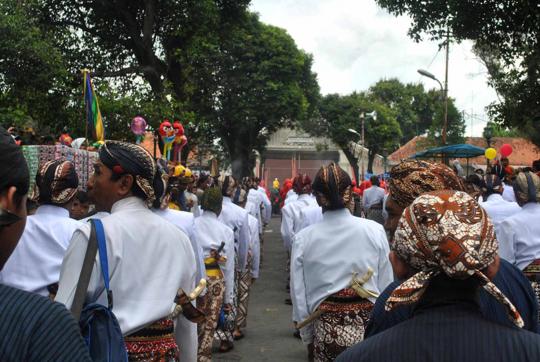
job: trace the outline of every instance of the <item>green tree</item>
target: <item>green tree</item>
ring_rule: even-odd
[[[510,1],[490,0],[482,1],[438,0],[423,2],[412,0],[376,0],[379,5],[396,15],[407,14],[414,20],[408,34],[419,42],[424,34],[435,40],[444,40],[448,31],[453,39],[457,41],[468,39],[475,41],[477,53],[486,65],[490,78],[489,82],[498,93],[500,99],[489,107],[489,113],[498,123],[510,128],[517,128],[525,134],[536,144],[540,146],[540,10],[537,0]]]
[[[319,109],[320,117],[302,124],[304,128],[313,135],[328,137],[341,148],[354,171],[356,180],[359,180],[358,162],[361,155],[352,148],[351,142],[359,142],[358,137],[347,130],[352,129],[360,131],[360,113],[377,112],[377,119],[365,118],[365,146],[369,149],[367,171],[373,172],[373,162],[375,155],[385,148],[391,150],[396,147],[401,137],[401,130],[397,121],[395,112],[380,101],[371,99],[364,93],[354,93],[343,96],[336,94],[327,95],[322,98]]]

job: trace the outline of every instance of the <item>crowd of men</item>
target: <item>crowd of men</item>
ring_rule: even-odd
[[[211,361],[214,342],[220,352],[227,352],[245,335],[250,286],[258,278],[262,256],[263,229],[274,213],[281,213],[281,235],[289,259],[286,264],[292,319],[301,340],[307,347],[306,359],[318,361],[540,361],[539,311],[540,285],[540,179],[537,167],[515,171],[508,166],[494,167],[485,175],[465,180],[446,165],[409,159],[392,168],[386,184],[376,177],[357,186],[343,169],[333,163],[323,166],[312,179],[303,173],[267,191],[255,177],[236,181],[232,176],[195,175],[186,167],[157,160],[139,145],[109,140],[102,145],[85,193],[81,191],[73,163],[62,158],[40,165],[33,190],[29,190],[29,173],[22,151],[8,132],[0,128],[0,283],[0,361],[84,361],[93,358],[76,320],[81,306],[96,303],[109,307],[115,315],[129,361]],[[101,234],[104,239],[105,252],[88,253]],[[515,200],[505,200],[509,187]],[[87,285],[80,282],[88,274]]]

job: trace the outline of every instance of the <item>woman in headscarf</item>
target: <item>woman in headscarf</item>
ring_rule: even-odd
[[[513,187],[517,203],[522,207],[521,211],[502,221],[497,230],[497,235],[500,245],[500,255],[520,268],[529,279],[539,301],[540,301],[540,185],[540,178],[532,172],[520,172],[515,179]],[[540,313],[538,318],[540,322]]]
[[[491,280],[496,274],[499,267],[498,246],[493,227],[486,213],[471,196],[461,191],[444,190],[425,194],[419,197],[406,209],[401,217],[390,256],[394,272],[398,278],[406,280],[393,291],[386,303],[386,309],[391,310],[401,305],[415,304],[415,311],[411,318],[355,346],[339,357],[337,361],[455,361],[535,361],[540,359],[540,336],[523,330],[523,320],[514,306]],[[514,327],[510,328],[487,319],[481,312],[478,301],[478,289],[483,289],[506,309],[506,316]]]
[[[379,294],[392,280],[392,274],[388,258],[389,247],[383,227],[372,221],[351,216],[352,200],[351,180],[344,170],[332,163],[319,169],[313,184],[313,191],[323,211],[323,220],[300,231],[293,237],[291,263],[291,296],[293,300],[293,321],[298,323],[303,342],[308,346],[308,355],[318,361],[330,361],[336,358],[338,354],[363,338],[364,329],[374,302]]]

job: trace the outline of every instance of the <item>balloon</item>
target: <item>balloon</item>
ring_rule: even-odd
[[[173,162],[181,161],[180,160],[181,156],[181,152],[183,148],[187,143],[187,138],[184,133],[184,129],[182,124],[178,121],[174,121],[173,125],[175,136],[174,142],[173,157]]]
[[[497,153],[497,151],[493,148],[489,148],[485,150],[485,156],[488,160],[492,160],[496,157]]]
[[[141,116],[138,116],[134,117],[131,123],[131,130],[135,135],[140,136],[144,134],[146,130],[147,124],[144,118],[140,117]]]
[[[512,146],[508,144],[503,144],[500,149],[500,152],[503,157],[508,157],[513,151]]]

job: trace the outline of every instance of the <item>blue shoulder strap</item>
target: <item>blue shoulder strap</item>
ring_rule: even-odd
[[[112,309],[113,305],[112,291],[110,290],[109,279],[108,261],[107,254],[106,240],[103,225],[100,219],[92,219],[95,228],[99,254],[101,269],[107,294],[108,304],[109,309]]]

